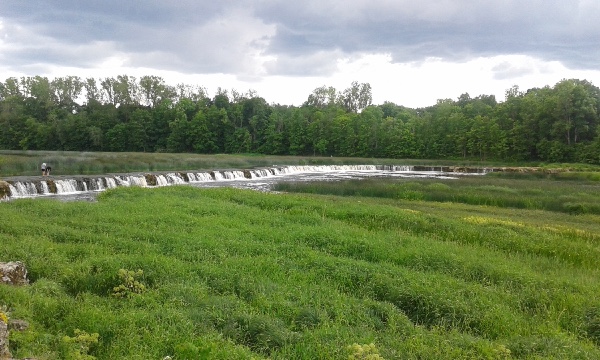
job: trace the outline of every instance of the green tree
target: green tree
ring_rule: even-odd
[[[77,109],[79,106],[76,102],[83,91],[85,83],[77,76],[68,76],[64,77],[58,77],[53,79],[50,84],[51,89],[54,93],[54,96],[57,101],[57,105],[62,108],[66,109],[71,112]]]
[[[353,81],[350,88],[345,89],[338,97],[338,103],[344,108],[348,111],[356,113],[360,111],[368,106],[372,104],[372,98],[371,87],[369,83],[358,83],[357,81]]]
[[[474,118],[470,129],[467,134],[467,147],[471,155],[479,157],[480,160],[484,161],[494,157],[498,158],[502,156],[506,150],[504,136],[497,123],[492,119],[478,115]]]
[[[356,117],[358,124],[356,131],[357,135],[357,147],[356,151],[358,156],[369,157],[375,157],[380,156],[381,151],[380,147],[380,143],[383,118],[383,111],[379,108],[374,106],[370,106],[366,108]]]
[[[194,116],[190,124],[193,141],[192,145],[195,152],[200,153],[213,153],[218,152],[219,148],[217,143],[218,139],[218,135],[214,131],[215,127],[212,127],[203,111],[198,111]]]
[[[563,80],[555,85],[554,90],[555,95],[557,120],[554,124],[553,129],[556,134],[562,134],[567,145],[575,144],[583,139],[592,140],[595,128],[597,125],[597,108],[598,110],[597,98],[593,92],[595,90],[591,84],[577,80]]]
[[[247,153],[250,151],[252,144],[252,136],[249,131],[245,128],[236,128],[234,131],[226,136],[225,151],[228,153]]]
[[[304,104],[304,106],[314,107],[319,108],[323,108],[334,105],[338,96],[337,91],[334,87],[321,86],[321,87],[315,89],[309,96],[307,100]]]
[[[285,117],[288,114],[284,114],[280,111],[273,111],[270,115],[264,132],[263,143],[258,147],[257,151],[265,154],[280,155],[285,153],[287,147],[284,143],[285,135],[284,137]]]
[[[306,153],[308,138],[308,120],[301,109],[292,109],[291,114],[286,126],[287,142],[289,144],[288,151],[289,155],[301,155]]]

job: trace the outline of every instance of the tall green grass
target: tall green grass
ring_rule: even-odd
[[[278,165],[362,165],[366,164],[387,165],[424,165],[439,166],[443,165],[472,166],[480,167],[487,166],[508,165],[491,162],[481,162],[466,160],[425,160],[403,159],[343,158],[308,156],[274,156],[255,154],[240,154],[232,155],[220,154],[212,155],[177,153],[144,153],[76,152],[50,151],[20,151],[0,150],[0,176],[28,176],[40,174],[40,165],[45,162],[52,167],[52,175],[81,175],[154,171],[185,170],[242,169]],[[552,167],[565,168],[571,168],[577,165],[569,164],[563,164]],[[586,165],[587,171],[594,171],[590,165]],[[534,167],[537,164],[521,164]]]
[[[308,157],[286,157],[251,155],[211,155],[189,154],[159,153],[117,153],[95,152],[52,152],[30,151],[0,151],[0,176],[25,176],[38,175],[41,163],[45,162],[52,167],[52,174],[57,175],[95,174],[138,172],[144,171],[195,170],[222,169],[234,168],[239,169],[280,164],[298,165],[330,163],[362,163],[357,159],[351,159]]]
[[[75,328],[98,336],[98,343],[90,347],[89,354],[99,359],[242,359],[347,359],[352,344],[375,344],[379,355],[385,359],[600,359],[600,270],[600,217],[594,215],[570,216],[554,212],[441,202],[409,201],[405,199],[262,193],[233,189],[200,189],[189,187],[169,187],[156,189],[122,188],[103,192],[95,204],[24,199],[0,204],[0,261],[21,260],[28,266],[31,285],[23,287],[0,286],[0,304],[7,307],[10,317],[24,319],[32,323],[28,331],[11,335],[11,350],[17,358],[63,359],[69,351],[63,336],[75,337]],[[116,287],[123,284],[119,269],[144,272],[136,278],[145,288],[123,296],[113,296]],[[484,185],[487,192],[512,193],[501,184]],[[430,182],[419,186],[448,190],[445,183]]]
[[[380,180],[351,180],[339,182],[283,182],[275,185],[275,190],[289,192],[338,195],[343,196],[361,196],[393,199],[450,202],[508,208],[544,210],[576,214],[600,214],[600,183],[586,174],[568,175],[564,172],[564,176],[556,174],[549,178],[544,175],[531,174],[521,175],[510,174],[462,177],[454,180],[442,181],[436,179]]]

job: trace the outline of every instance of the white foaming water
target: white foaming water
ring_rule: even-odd
[[[105,178],[105,179],[107,186],[107,188],[116,188],[117,186],[117,184],[115,178],[109,177]]]
[[[208,173],[204,172],[200,173],[189,173],[187,174],[190,182],[201,182],[212,181],[214,180],[212,176]]]
[[[92,184],[92,189],[90,190],[101,191],[105,190],[103,179],[99,178],[92,180],[91,186]]]
[[[16,198],[33,196],[33,195],[37,194],[37,189],[36,189],[34,184],[30,183],[16,182],[11,185],[9,182],[9,188],[11,192],[11,197],[15,197]]]
[[[41,184],[41,186],[43,194],[49,194],[50,192],[48,185],[46,181],[42,181]]]
[[[186,182],[180,174],[176,173],[169,173],[165,175],[168,182],[168,185],[179,184],[185,184]]]
[[[255,170],[250,170],[251,178],[263,178],[275,176],[274,175],[270,170],[272,169],[259,169]]]
[[[157,186],[165,186],[169,185],[169,184],[165,176],[163,175],[158,175],[157,174],[156,179]]]
[[[377,171],[377,165],[323,165],[321,166],[289,166],[279,169],[281,173],[286,174],[293,174],[311,172],[321,172],[344,171],[348,171],[352,170],[357,171]]]
[[[56,187],[57,193],[58,194],[70,194],[78,192],[77,185],[77,181],[73,179],[69,179],[67,180],[57,180],[54,182]]]
[[[131,185],[134,186],[139,186],[144,187],[148,186],[145,176],[128,176],[128,179]]]
[[[395,171],[406,172],[413,171],[414,167],[412,166],[383,166],[382,169],[383,170]]]
[[[246,179],[243,171],[223,171],[222,174],[225,180],[235,180],[242,179]]]
[[[144,176],[138,176],[129,175],[125,176],[116,176],[114,179],[117,183],[118,186],[137,186],[144,187],[148,185]]]

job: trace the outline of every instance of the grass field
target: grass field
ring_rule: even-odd
[[[554,174],[532,173],[492,173],[485,176],[472,176],[462,177],[458,180],[442,181],[434,179],[400,181],[396,180],[350,180],[342,183],[338,182],[283,182],[275,185],[275,190],[287,192],[308,193],[326,195],[351,196],[359,196],[405,200],[448,202],[508,208],[557,211],[572,214],[600,214],[600,172],[562,172]]]
[[[363,165],[367,164],[390,165],[472,166],[476,167],[507,166],[539,166],[545,168],[573,169],[579,171],[588,171],[600,173],[600,167],[586,164],[542,164],[538,163],[514,164],[475,161],[467,159],[463,160],[386,159],[362,158],[323,157],[313,156],[275,156],[252,154],[243,154],[229,155],[225,154],[211,155],[175,153],[129,153],[41,151],[18,151],[0,150],[0,177],[40,175],[40,167],[43,162],[51,166],[53,175],[85,175],[137,172],[230,169],[244,169],[277,165]]]
[[[233,189],[200,189],[191,187],[119,188],[102,193],[96,203],[22,199],[0,204],[0,261],[22,260],[28,267],[31,285],[23,287],[0,286],[0,309],[11,318],[30,321],[27,332],[10,334],[13,357],[47,359],[220,359],[600,359],[600,218],[592,205],[600,200],[597,184],[590,180],[514,179],[490,176],[443,182],[439,180],[366,183],[292,185],[285,191],[308,191],[322,194],[264,193]],[[580,203],[577,212],[564,206],[568,203]],[[562,203],[551,201],[562,196]]]

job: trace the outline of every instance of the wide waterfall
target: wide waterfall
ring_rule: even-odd
[[[167,172],[89,176],[52,176],[25,180],[21,179],[6,179],[0,182],[0,200],[4,200],[49,195],[62,195],[86,192],[97,192],[118,187],[127,186],[154,187],[176,185],[204,183],[215,183],[229,181],[267,179],[309,173],[378,172],[400,173],[484,173],[495,170],[491,169],[456,167],[403,166],[381,165],[304,165],[297,166],[276,166],[265,168],[245,170],[226,170]]]

